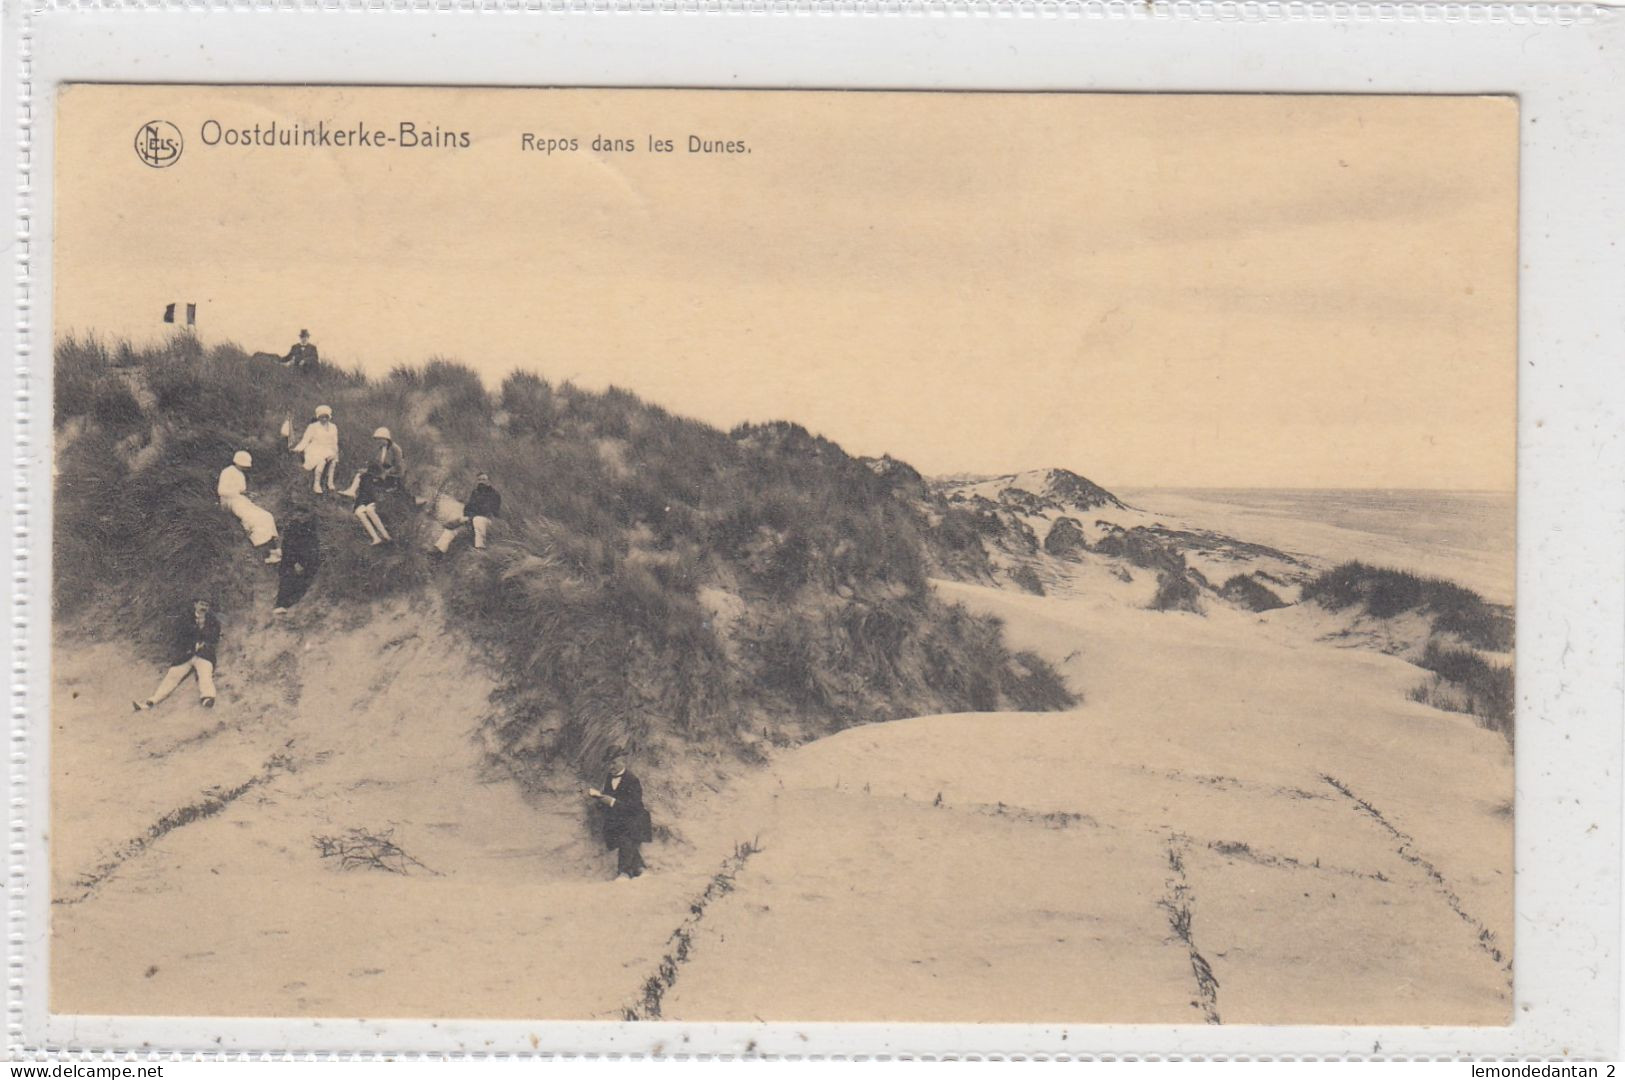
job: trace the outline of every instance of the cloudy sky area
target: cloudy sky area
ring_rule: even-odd
[[[242,90],[81,86],[65,93],[57,131],[55,331],[159,339],[164,303],[198,301],[203,339],[281,352],[308,325],[325,357],[374,372],[441,354],[468,362],[495,381],[517,366],[592,388],[617,383],[669,408],[726,427],[743,420],[794,419],[862,454],[894,453],[932,474],[1066,466],[1108,485],[1512,489],[1515,457],[1516,106],[1502,99],[562,91]],[[470,130],[470,149],[329,150],[204,147],[197,133],[209,117],[229,126],[293,122]],[[178,164],[156,171],[131,150],[137,127],[155,117],[175,122],[188,142]],[[752,153],[723,157],[681,153],[687,134],[745,140]],[[581,152],[549,156],[520,150],[520,132],[580,139]],[[587,149],[596,133],[637,139],[640,153],[608,156]],[[647,135],[675,138],[679,154],[643,153]]]

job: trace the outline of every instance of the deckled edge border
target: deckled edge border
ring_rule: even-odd
[[[7,1049],[14,1052],[23,1047],[25,989],[27,972],[24,952],[28,920],[27,853],[32,806],[29,800],[28,778],[30,735],[28,634],[30,627],[28,481],[29,425],[32,419],[28,375],[31,335],[31,275],[29,259],[29,235],[32,200],[30,153],[32,144],[31,115],[32,11],[8,13],[2,33],[15,33],[5,66],[15,93],[16,143],[10,149],[16,171],[13,209],[14,309],[16,321],[10,343],[13,360],[7,383],[11,391],[12,454],[13,480],[10,493],[11,590],[7,634],[10,647],[10,744],[8,757],[7,946],[6,953]]]
[[[146,11],[216,13],[243,12],[328,12],[397,14],[449,12],[475,14],[727,15],[994,18],[1042,18],[1230,21],[1381,21],[1551,25],[1590,23],[1618,16],[1619,8],[1596,3],[1469,0],[1228,0],[48,0],[33,5],[23,19],[24,48],[32,15],[38,11]]]
[[[28,375],[31,352],[32,92],[33,18],[43,11],[132,11],[216,13],[314,12],[398,14],[558,14],[644,16],[736,15],[798,17],[1052,18],[1098,20],[1267,22],[1286,21],[1419,22],[1512,25],[1565,25],[1594,23],[1619,17],[1624,7],[1592,3],[1323,0],[45,0],[26,5],[5,23],[14,34],[16,143],[13,247],[15,264],[12,400],[14,482],[11,491],[12,597],[8,632],[11,648],[11,746],[8,758],[7,1049],[10,1059],[89,1062],[241,1061],[425,1061],[518,1057],[548,1061],[650,1059],[652,1055],[615,1053],[347,1052],[227,1052],[174,1048],[147,1051],[37,1047],[24,1043],[25,939],[28,926],[27,855],[31,820],[27,770],[30,762],[29,651],[31,600],[28,458],[33,417]],[[903,1053],[892,1055],[660,1055],[655,1061],[793,1060],[1148,1061],[1459,1061],[1459,1056],[1353,1056],[1213,1054],[986,1054],[942,1055]]]

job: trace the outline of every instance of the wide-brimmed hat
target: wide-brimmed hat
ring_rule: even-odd
[[[392,435],[387,427],[379,427],[373,432],[373,437],[392,441]]]
[[[333,412],[330,406],[324,404],[318,406],[315,410],[315,416],[318,418],[326,417],[331,418]]]
[[[232,461],[235,466],[242,468],[247,468],[252,467],[252,458],[248,451],[240,450],[234,453]]]

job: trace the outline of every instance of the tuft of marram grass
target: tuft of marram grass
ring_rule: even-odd
[[[1486,602],[1478,593],[1449,581],[1350,561],[1323,573],[1303,586],[1302,597],[1334,612],[1356,607],[1375,618],[1390,618],[1412,611],[1430,616],[1434,633],[1448,633],[1473,646],[1494,651],[1507,651],[1513,647],[1514,621],[1506,611]]]

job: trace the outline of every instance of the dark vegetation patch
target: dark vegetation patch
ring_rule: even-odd
[[[1035,595],[1042,596],[1046,594],[1042,581],[1032,566],[1025,564],[1020,564],[1009,572],[1010,578],[1025,591]]]
[[[1421,576],[1404,571],[1375,567],[1354,560],[1329,570],[1304,585],[1302,597],[1334,612],[1354,608],[1375,618],[1391,618],[1411,611],[1430,617],[1433,633],[1453,635],[1466,644],[1491,651],[1509,651],[1514,645],[1514,620],[1505,608],[1486,602],[1478,593],[1449,581]]]
[[[1511,744],[1514,740],[1515,691],[1514,672],[1511,666],[1491,662],[1474,650],[1452,647],[1430,639],[1418,664],[1435,675],[1410,691],[1410,699],[1440,708],[1474,716],[1482,726],[1505,736]]]
[[[1045,493],[1065,506],[1080,510],[1109,506],[1121,509],[1128,509],[1115,495],[1088,479],[1064,469],[1051,469],[1046,472]]]
[[[282,524],[301,512],[316,519],[324,562],[313,589],[288,618],[364,621],[381,598],[441,594],[447,615],[479,643],[501,679],[484,735],[495,761],[538,781],[547,768],[595,774],[610,743],[631,742],[655,753],[693,743],[738,751],[745,732],[796,739],[866,722],[946,711],[1068,708],[1077,699],[1043,659],[1007,648],[999,621],[940,601],[927,582],[934,571],[991,579],[979,518],[929,495],[904,463],[858,459],[795,424],[744,425],[730,434],[669,413],[615,387],[600,394],[514,372],[491,394],[472,369],[446,359],[394,370],[379,380],[327,366],[295,373],[226,345],[206,350],[182,336],[163,349],[110,351],[95,341],[67,339],[57,347],[56,425],[63,434],[56,502],[54,603],[63,626],[136,638],[159,660],[172,622],[196,594],[213,598],[227,628],[226,649],[244,647],[231,625],[268,608],[276,577],[214,497],[217,476],[238,448],[252,452],[251,493]],[[475,554],[461,540],[443,566],[424,554],[439,526],[404,497],[380,507],[396,544],[370,548],[347,499],[317,496],[279,429],[288,420],[297,436],[318,404],[332,405],[341,434],[340,485],[370,453],[372,429],[387,425],[405,451],[409,483],[418,496],[465,496],[476,470],[488,470],[505,501],[488,552]],[[728,595],[740,614],[723,625],[700,598],[701,589]],[[132,431],[157,449],[139,461],[114,449]]]
[[[1200,613],[1200,586],[1187,574],[1163,573],[1159,575],[1157,589],[1149,605],[1150,609],[1160,611],[1186,611]]]
[[[1155,538],[1165,546],[1175,550],[1203,552],[1217,558],[1235,561],[1266,558],[1294,566],[1305,566],[1300,559],[1283,551],[1264,545],[1243,541],[1219,533],[1203,530],[1196,531],[1172,529],[1161,525],[1139,526],[1137,531],[1143,530],[1146,534]]]
[[[1262,612],[1282,608],[1289,605],[1264,584],[1251,575],[1237,575],[1228,579],[1218,592],[1222,598],[1254,612]]]
[[[1200,597],[1205,580],[1187,565],[1183,554],[1163,541],[1156,532],[1146,527],[1127,529],[1105,522],[1098,522],[1108,527],[1108,532],[1092,546],[1095,552],[1124,559],[1134,565],[1155,571],[1158,576],[1158,587],[1149,606],[1152,610],[1167,611],[1179,610],[1200,613]]]
[[[1052,524],[1044,540],[1044,548],[1047,553],[1055,557],[1077,560],[1083,552],[1087,550],[1087,540],[1080,522],[1073,518],[1061,517]]]
[[[1352,610],[1376,618],[1390,618],[1412,612],[1429,619],[1430,636],[1416,664],[1434,674],[1410,691],[1411,700],[1474,716],[1483,727],[1500,733],[1514,743],[1515,681],[1513,667],[1485,658],[1478,650],[1505,652],[1513,648],[1515,633],[1514,617],[1507,608],[1486,602],[1478,593],[1448,581],[1349,561],[1305,584],[1302,597],[1332,611]]]

